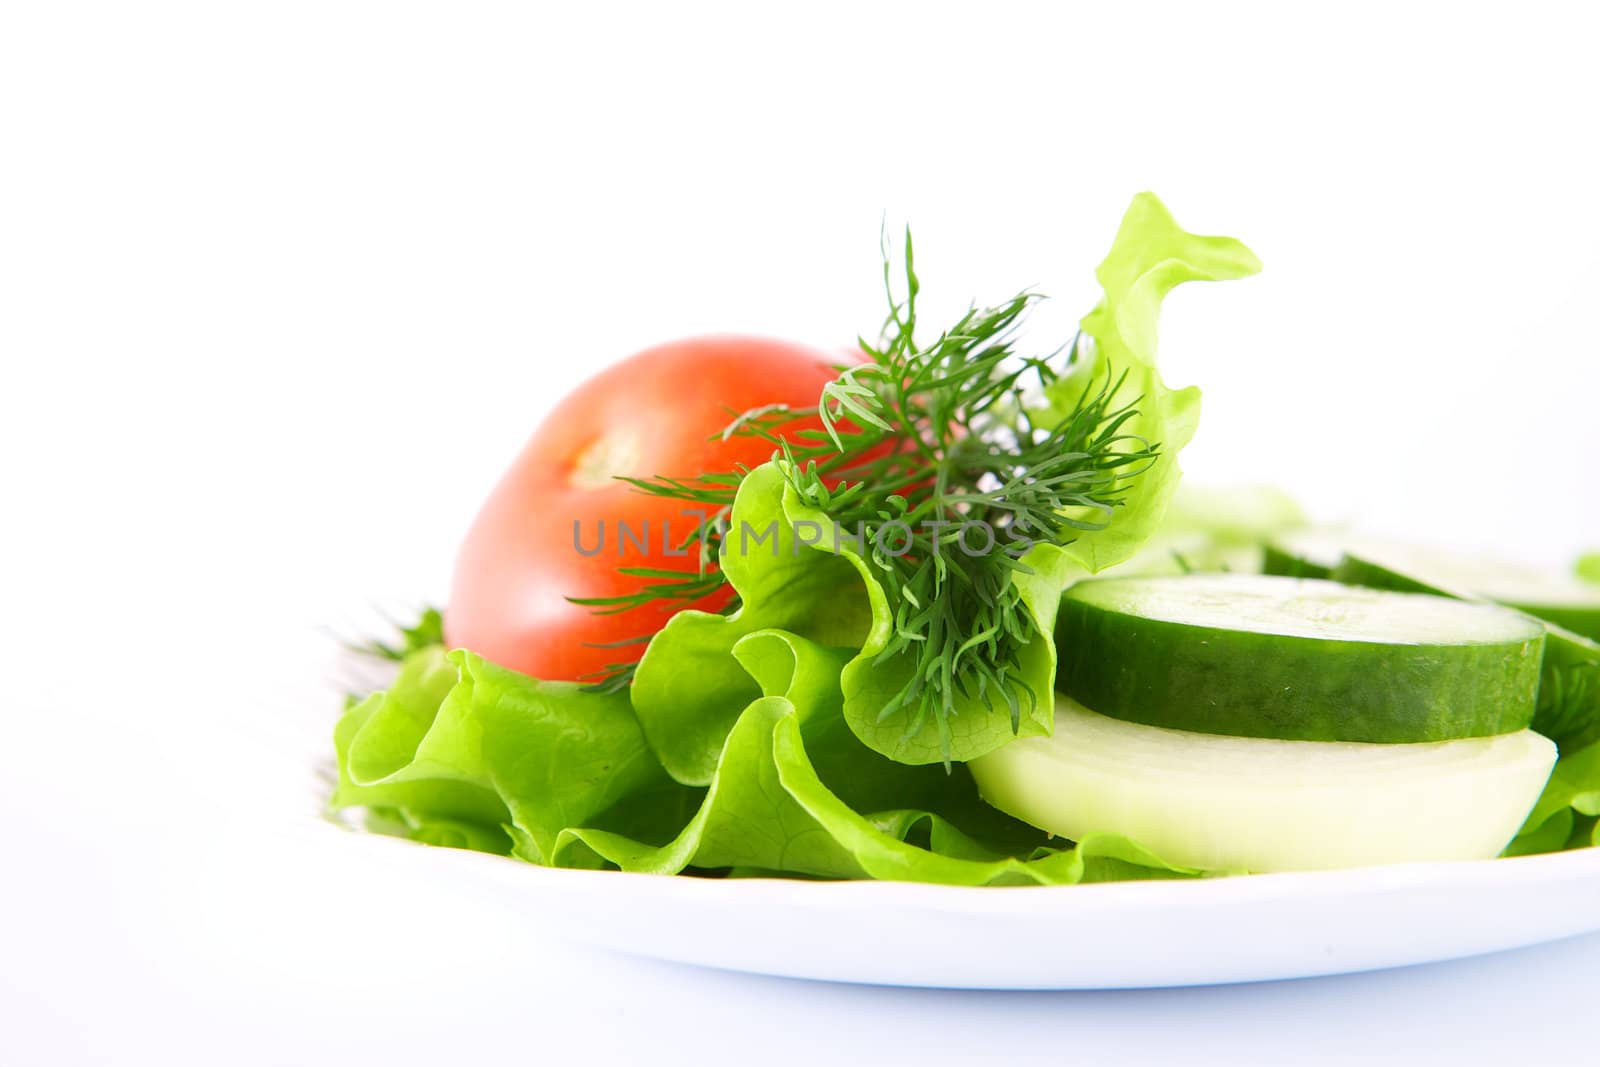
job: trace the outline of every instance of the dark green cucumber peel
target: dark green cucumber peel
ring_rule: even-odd
[[[1346,553],[1329,575],[1333,580],[1351,585],[1390,591],[1441,596],[1461,600],[1476,600],[1480,599],[1462,591],[1449,590],[1408,576],[1377,563]]]
[[[1264,544],[1261,572],[1270,575],[1307,578],[1328,578],[1343,555],[1345,536],[1337,531],[1309,529],[1285,534]]]
[[[1574,752],[1600,739],[1600,643],[1545,619],[1546,638],[1536,708],[1531,728],[1555,741],[1562,752]],[[1379,589],[1424,593],[1470,601],[1481,600],[1469,593],[1437,587],[1402,574],[1378,563],[1347,554],[1333,572],[1334,580]]]
[[[1377,562],[1359,553],[1346,552],[1330,577],[1351,584],[1404,591],[1428,592],[1463,599],[1497,602],[1523,612],[1591,641],[1600,640],[1600,588],[1596,589],[1595,604],[1586,603],[1581,596],[1575,603],[1560,603],[1529,599],[1525,590],[1523,596],[1497,595],[1502,589],[1480,590],[1468,588],[1458,583],[1446,587],[1435,581],[1415,578],[1387,564]]]
[[[1600,640],[1600,608],[1590,607],[1502,601],[1507,605],[1544,620],[1557,627],[1592,641]]]
[[[1262,573],[1274,576],[1309,578],[1329,578],[1331,573],[1330,568],[1309,558],[1298,554],[1291,548],[1285,545],[1269,542],[1263,546]]]
[[[1508,640],[1472,644],[1383,642],[1258,632],[1146,617],[1085,602],[1109,582],[1213,582],[1215,578],[1096,579],[1075,585],[1063,598],[1057,624],[1058,688],[1091,709],[1127,721],[1198,732],[1296,740],[1393,743],[1426,742],[1508,733],[1528,727],[1533,717],[1543,636],[1532,622]],[[1293,582],[1311,592],[1334,583],[1254,576],[1251,581]]]

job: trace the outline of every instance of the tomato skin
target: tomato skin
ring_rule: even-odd
[[[639,590],[643,580],[619,574],[619,567],[663,568],[692,573],[699,567],[696,554],[671,554],[698,522],[683,503],[636,492],[616,475],[689,477],[766,463],[773,451],[772,443],[753,437],[718,438],[735,413],[772,403],[811,408],[843,359],[837,355],[778,340],[724,336],[683,340],[651,348],[604,370],[563,399],[541,424],[486,501],[460,549],[445,617],[445,640],[503,666],[548,680],[578,680],[642,656],[643,643],[616,648],[592,647],[654,633],[679,609],[717,610],[732,596],[729,590],[692,602],[653,604],[606,616],[566,599],[625,595]],[[648,530],[648,543],[642,552],[634,539],[618,537],[624,523],[636,537]],[[817,423],[794,422],[792,430]]]

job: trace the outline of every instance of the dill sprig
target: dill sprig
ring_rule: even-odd
[[[797,497],[856,538],[893,611],[893,634],[877,663],[908,655],[914,663],[905,683],[879,711],[880,721],[908,709],[908,736],[933,720],[946,753],[960,697],[993,712],[1004,705],[1015,731],[1025,708],[1045,698],[1022,682],[1020,652],[1040,635],[1012,577],[1030,570],[1023,558],[1028,545],[1063,545],[1110,522],[1130,478],[1154,462],[1158,446],[1123,431],[1137,409],[1119,398],[1121,377],[1086,381],[1072,410],[1063,415],[1044,405],[1042,393],[1077,364],[1081,337],[1041,358],[1018,354],[1017,329],[1040,295],[1028,290],[996,306],[975,307],[926,345],[916,339],[919,286],[910,231],[903,242],[904,299],[896,297],[892,256],[885,246],[884,283],[890,309],[877,342],[859,342],[867,361],[841,370],[811,409],[772,406],[738,414],[725,432],[768,439]],[[712,516],[683,543],[700,547],[698,573],[630,570],[647,583],[634,594],[589,602],[599,610],[624,611],[647,604],[697,598],[720,589],[726,580],[714,564],[742,471],[689,478],[628,479],[637,490],[694,505]],[[626,684],[626,673],[612,672],[603,684]]]
[[[387,615],[384,620],[394,629],[398,640],[391,642],[376,638],[363,642],[346,641],[341,643],[350,652],[392,662],[401,662],[413,653],[432,646],[443,644],[443,617],[440,609],[430,606],[419,609],[416,621],[408,624]]]

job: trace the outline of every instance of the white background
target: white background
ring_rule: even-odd
[[[814,1041],[860,1057],[1082,1056],[1297,1059],[1521,1053],[1537,1061],[1589,1046],[1580,994],[1600,977],[1594,938],[1488,960],[1375,976],[1202,992],[1017,996],[869,991],[686,971],[561,948],[536,923],[368,868],[313,823],[312,767],[333,715],[326,633],[443,590],[456,541],[501,467],[560,392],[599,366],[655,341],[705,331],[755,331],[835,346],[879,321],[878,227],[913,224],[931,312],[1037,285],[1057,298],[1035,321],[1041,345],[1059,341],[1094,297],[1091,273],[1132,193],[1154,188],[1189,228],[1244,237],[1268,265],[1253,281],[1179,291],[1162,335],[1168,380],[1205,388],[1205,419],[1185,464],[1198,482],[1278,482],[1323,517],[1555,563],[1600,542],[1600,375],[1592,297],[1600,272],[1594,33],[1575,8],[1122,7],[1115,13],[1029,5],[737,7],[545,13],[523,4],[7,5],[0,14],[0,638],[9,672],[0,775],[0,1063],[449,1062],[474,1059],[815,1058]]]

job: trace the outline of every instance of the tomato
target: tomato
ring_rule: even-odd
[[[772,457],[772,443],[753,437],[718,438],[734,413],[773,403],[812,408],[842,357],[791,343],[746,337],[710,337],[670,343],[644,351],[596,375],[562,400],[542,423],[484,504],[460,550],[445,616],[445,640],[503,666],[549,680],[576,680],[641,656],[643,643],[610,649],[593,646],[655,633],[679,609],[717,610],[732,596],[729,590],[692,602],[646,605],[608,616],[568,600],[635,593],[643,580],[621,575],[620,566],[696,571],[696,555],[672,554],[699,521],[682,502],[646,495],[615,479],[620,475],[684,477],[759,465]]]

